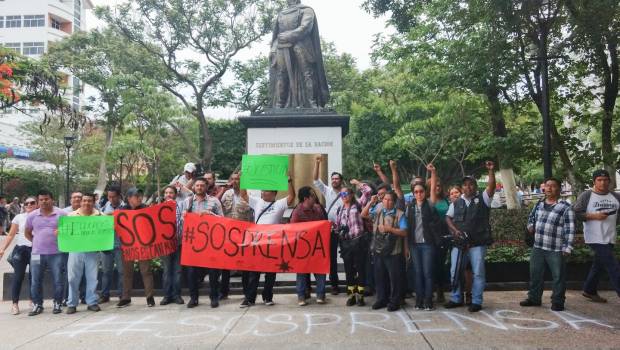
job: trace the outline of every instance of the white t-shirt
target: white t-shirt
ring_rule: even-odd
[[[28,213],[21,213],[14,217],[11,223],[17,225],[18,225],[18,231],[15,237],[16,245],[32,247],[32,242],[26,239],[24,232],[25,232],[26,224]]]
[[[267,202],[260,198],[252,196],[249,196],[249,203],[250,207],[254,210],[254,222],[258,224],[280,224],[283,216],[285,212],[288,208],[288,198],[283,198],[274,202],[272,206],[260,216],[266,208],[271,204],[271,202]],[[259,222],[256,222],[259,216],[261,217]]]
[[[615,244],[617,236],[616,226],[618,211],[620,204],[616,198],[610,193],[602,195],[592,192],[586,211],[586,213],[609,212],[614,213],[603,220],[589,220],[584,223],[584,238],[586,244]]]

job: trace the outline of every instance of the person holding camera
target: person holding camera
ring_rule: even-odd
[[[457,268],[470,261],[473,273],[472,302],[468,309],[471,312],[477,312],[482,309],[483,295],[486,281],[485,276],[485,258],[487,247],[493,242],[489,221],[491,200],[495,194],[496,182],[494,169],[495,165],[492,161],[488,161],[484,164],[488,172],[488,182],[485,191],[479,194],[476,179],[471,176],[466,176],[463,180],[462,187],[463,193],[461,197],[451,204],[446,215],[446,222],[455,240],[461,246],[453,247],[451,254],[451,275],[453,280],[459,280],[463,269]],[[463,297],[461,293],[462,286],[460,282],[453,286],[451,298],[445,305],[447,309],[463,306]]]
[[[175,177],[171,182],[170,185],[175,187],[177,190],[177,197],[179,201],[186,200],[189,196],[193,195],[193,186],[195,181],[197,169],[196,165],[193,163],[186,163],[184,167],[184,173]]]
[[[377,299],[371,308],[375,310],[385,308],[390,312],[397,311],[400,307],[403,296],[403,284],[406,279],[403,269],[407,230],[407,219],[405,214],[402,210],[395,208],[398,197],[395,192],[391,191],[383,195],[382,206],[376,206],[379,197],[373,196],[362,212],[362,217],[370,217],[373,221],[373,237],[371,245],[371,249],[374,259]],[[388,284],[389,286],[389,297],[388,294]]]
[[[591,269],[584,284],[582,296],[594,302],[605,303],[607,300],[598,295],[598,285],[600,274],[604,268],[607,271],[611,285],[620,298],[620,265],[614,254],[613,249],[617,239],[617,233],[616,228],[619,222],[618,210],[620,206],[620,194],[610,190],[610,173],[603,169],[593,172],[593,188],[581,194],[575,203],[574,210],[577,218],[583,221],[585,243],[594,251],[594,258]]]

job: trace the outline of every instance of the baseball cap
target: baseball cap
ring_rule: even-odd
[[[604,169],[594,170],[592,177],[593,177],[593,180],[596,180],[596,178],[601,177],[605,177],[610,178],[610,175],[608,171]]]
[[[143,191],[135,187],[131,187],[133,188],[128,189],[126,195],[127,197],[136,196],[141,196],[143,195]]]
[[[196,167],[194,163],[186,163],[184,167],[184,172],[194,173],[192,172],[196,171]]]
[[[471,181],[475,183],[476,185],[477,183],[477,179],[472,175],[465,175],[467,176],[463,177],[462,182],[464,183],[466,181]]]

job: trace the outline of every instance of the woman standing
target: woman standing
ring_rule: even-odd
[[[344,205],[338,209],[336,220],[336,231],[339,235],[340,249],[344,263],[347,285],[347,292],[348,298],[346,304],[348,306],[352,306],[356,304],[359,306],[365,306],[364,296],[366,281],[366,261],[368,253],[368,247],[361,214],[361,209],[355,197],[354,189],[347,187],[343,187],[340,192],[340,196]]]
[[[434,263],[434,282],[437,286],[437,303],[445,303],[444,293],[449,287],[449,271],[446,263],[447,253],[450,248],[448,243],[444,241],[441,237],[451,235],[445,222],[445,216],[448,210],[451,201],[446,198],[443,189],[441,181],[437,174],[436,169],[433,164],[428,164],[427,169],[431,176],[427,183],[430,194],[430,202],[435,209],[439,217],[438,232],[439,238],[436,243],[436,247]],[[461,193],[459,190],[454,193],[456,198],[460,197]]]
[[[16,239],[16,244],[10,258],[10,262],[14,269],[14,275],[11,288],[12,292],[12,314],[17,315],[20,313],[18,304],[22,284],[25,274],[26,268],[30,263],[32,246],[32,242],[27,239],[24,234],[27,216],[38,207],[35,197],[28,197],[25,202],[25,212],[17,215],[12,221],[8,236],[0,250],[0,258],[3,256],[6,250],[10,245],[15,237]]]

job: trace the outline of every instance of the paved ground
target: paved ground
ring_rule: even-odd
[[[566,312],[554,313],[546,307],[525,309],[518,306],[518,302],[523,296],[523,292],[491,292],[486,294],[486,308],[480,313],[473,315],[461,308],[455,311],[439,308],[433,312],[415,311],[410,307],[396,313],[376,312],[367,307],[344,307],[345,296],[331,297],[328,305],[319,306],[313,303],[303,308],[296,306],[294,295],[276,295],[276,306],[257,305],[249,309],[239,309],[240,296],[224,301],[219,309],[212,309],[205,304],[191,310],[183,306],[173,305],[148,309],[143,298],[134,298],[132,307],[116,309],[113,303],[103,305],[103,311],[98,313],[87,312],[83,305],[75,315],[52,315],[49,300],[43,314],[32,318],[26,315],[27,302],[22,302],[23,314],[16,316],[9,315],[10,302],[0,303],[0,329],[3,335],[0,345],[1,349],[132,349],[140,348],[159,349],[287,349],[291,348],[386,349],[416,348],[421,349],[540,348],[620,349],[620,300],[611,293],[603,293],[611,301],[607,304],[594,304],[586,301],[576,292],[569,292]]]

